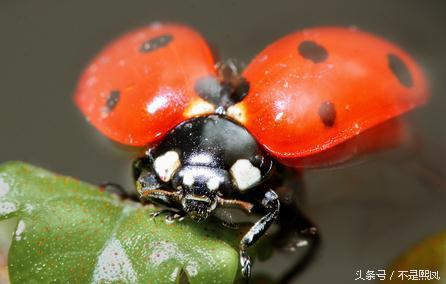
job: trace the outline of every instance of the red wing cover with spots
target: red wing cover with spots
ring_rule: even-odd
[[[426,102],[429,95],[426,80],[420,68],[408,54],[393,44],[383,39],[356,29],[329,27],[303,30],[289,35],[268,46],[252,61],[243,74],[250,84],[250,90],[244,100],[230,109],[233,116],[237,117],[269,152],[279,159],[303,157],[322,152],[355,136],[374,126],[410,110]]]
[[[194,85],[197,79],[204,76],[215,75],[214,61],[211,51],[204,39],[195,31],[186,26],[174,24],[154,24],[131,32],[119,38],[110,44],[95,57],[82,75],[74,98],[78,106],[93,125],[109,138],[124,144],[136,146],[142,146],[155,140],[189,116],[188,107],[197,102],[204,102],[195,94]]]

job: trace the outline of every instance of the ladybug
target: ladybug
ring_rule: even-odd
[[[91,124],[110,139],[125,145],[146,147],[145,155],[134,162],[133,170],[137,191],[141,199],[163,205],[182,216],[186,215],[198,222],[203,221],[218,208],[235,207],[250,213],[254,212],[263,214],[240,241],[240,259],[243,276],[250,277],[251,264],[247,249],[265,233],[281,212],[281,202],[276,190],[279,168],[300,168],[304,160],[348,142],[370,129],[425,103],[429,95],[426,79],[420,67],[407,53],[388,41],[355,28],[325,27],[307,29],[290,34],[271,44],[256,56],[243,72],[239,72],[235,62],[216,63],[210,48],[199,33],[184,24],[156,23],[133,31],[117,39],[100,52],[81,76],[75,96],[75,102]]]

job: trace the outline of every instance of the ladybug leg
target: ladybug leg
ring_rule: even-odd
[[[277,167],[277,174],[279,182],[275,187],[275,189],[280,198],[281,208],[278,218],[279,230],[275,236],[275,243],[278,248],[293,251],[300,247],[307,246],[311,246],[319,240],[319,237],[317,228],[311,220],[304,214],[300,208],[300,204],[306,199],[305,190],[306,189],[300,173],[284,167]]]
[[[283,210],[284,215],[279,217],[280,226],[274,241],[279,248],[294,252],[300,250],[302,255],[282,276],[279,283],[290,283],[294,281],[297,275],[304,271],[312,261],[316,255],[320,244],[320,238],[316,226],[295,206],[290,208],[286,205],[281,207],[281,215]]]
[[[162,214],[166,213],[165,219],[168,221],[182,220],[180,219],[184,218],[185,214],[183,211],[171,208],[165,208],[160,210],[159,210],[152,213],[150,215],[151,218],[155,218]]]
[[[278,222],[280,225],[278,233],[276,235],[276,243],[278,247],[290,251],[295,251],[297,248],[305,246],[313,246],[313,244],[319,241],[319,234],[316,226],[299,208],[295,203],[289,204],[291,203],[281,202],[282,206],[281,211],[278,218]]]
[[[171,210],[166,217],[166,221],[171,222],[178,221],[182,221],[186,215],[183,211],[179,210],[177,211]]]
[[[302,257],[298,257],[291,267],[283,274],[279,283],[291,283],[299,273],[301,273],[312,261],[316,255],[320,244],[320,238],[317,227],[304,213],[300,208],[300,204],[305,198],[305,188],[303,183],[299,176],[293,176],[293,180],[287,179],[285,184],[276,188],[280,198],[281,208],[278,219],[279,229],[275,234],[273,242],[278,249],[299,253]]]
[[[163,208],[163,209],[155,211],[151,213],[150,212],[150,217],[153,218],[155,218],[159,216],[160,215],[165,213],[170,214],[172,213],[173,214],[177,212],[169,208]]]
[[[160,214],[167,213],[166,217],[165,217],[167,221],[171,221],[178,220],[185,216],[184,212],[176,206],[179,202],[179,197],[178,193],[166,190],[156,189],[143,189],[139,191],[142,199],[153,201],[153,202],[166,207],[160,210],[154,212],[150,214],[150,218],[157,218]]]
[[[105,182],[100,184],[100,190],[103,191],[119,196],[122,199],[129,199],[133,201],[139,202],[140,201],[136,194],[131,194],[126,191],[121,185],[115,183],[109,182]]]
[[[261,206],[268,212],[261,219],[257,221],[245,235],[242,239],[240,243],[240,261],[242,268],[242,276],[249,278],[251,274],[251,263],[250,258],[248,254],[247,249],[259,239],[264,234],[277,218],[279,214],[280,207],[280,203],[278,195],[272,190],[268,190],[264,195],[260,202]]]

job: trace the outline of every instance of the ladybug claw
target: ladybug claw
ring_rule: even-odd
[[[163,214],[163,210],[158,210],[160,211],[156,211],[149,214],[150,218],[153,218],[151,219],[158,217],[162,212]]]
[[[184,214],[176,212],[169,212],[167,216],[166,214],[166,221],[171,222],[178,221],[182,221],[180,220],[184,219]]]
[[[166,213],[165,220],[171,222],[177,220],[182,220],[180,219],[184,217],[184,214],[181,212],[174,211],[169,209],[164,209],[150,213],[150,216],[152,219],[157,217],[161,214]]]
[[[246,251],[241,251],[240,254],[240,263],[242,268],[241,269],[242,276],[249,279],[251,275],[251,261],[249,256]]]

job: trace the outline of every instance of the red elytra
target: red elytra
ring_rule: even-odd
[[[246,69],[243,74],[251,84],[250,92],[245,99],[234,107],[233,111],[257,139],[273,155],[279,158],[292,158],[308,156],[326,150],[351,138],[376,125],[410,110],[426,102],[429,94],[426,80],[420,68],[411,57],[399,48],[383,39],[356,29],[328,27],[309,29],[291,34],[270,45],[257,56]]]
[[[402,118],[397,117],[386,121],[366,130],[359,135],[357,135],[343,142],[324,151],[311,155],[303,157],[278,157],[278,161],[284,165],[299,169],[322,168],[335,166],[354,161],[357,162],[365,155],[397,147],[403,144],[409,146],[413,143],[412,134]]]
[[[162,136],[169,130],[186,118],[185,113],[188,107],[199,102],[205,102],[194,93],[194,84],[197,79],[210,74],[215,74],[214,62],[212,54],[206,42],[197,32],[186,26],[175,24],[154,24],[133,31],[117,39],[104,49],[90,64],[81,77],[74,100],[90,122],[105,135],[109,138],[123,144],[135,146],[143,146]]]
[[[242,74],[250,84],[249,93],[242,101],[228,109],[228,114],[245,126],[268,151],[282,162],[291,166],[305,165],[305,160],[313,165],[320,158],[310,159],[306,158],[332,148],[345,149],[369,149],[382,148],[360,139],[355,139],[346,147],[341,145],[367,130],[426,102],[429,92],[426,80],[420,68],[409,55],[394,45],[378,37],[355,29],[326,27],[305,30],[288,35],[270,45],[253,60]],[[210,49],[203,38],[191,28],[176,24],[155,24],[132,32],[113,42],[98,55],[82,75],[75,97],[76,103],[94,126],[111,139],[127,145],[142,146],[158,140],[177,124],[193,116],[213,112],[214,108],[195,93],[194,87],[197,80],[217,73]],[[389,137],[390,129],[401,129],[390,122],[391,127],[384,132],[371,131],[366,133],[380,133],[377,137]],[[359,141],[367,147],[357,146]]]

